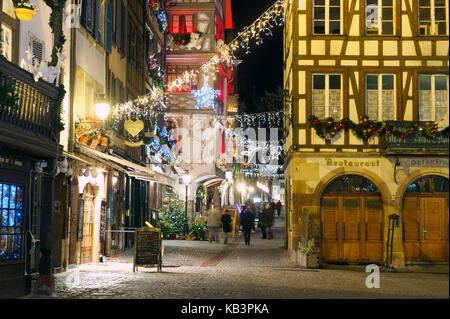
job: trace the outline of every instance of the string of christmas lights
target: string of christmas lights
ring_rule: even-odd
[[[187,71],[168,84],[169,91],[175,91],[183,86],[188,84],[195,80],[200,70],[205,74],[209,74],[212,79],[215,79],[215,74],[217,70],[217,64],[224,62],[230,62],[230,57],[234,58],[236,51],[242,48],[246,48],[246,54],[250,53],[250,44],[254,39],[257,46],[263,44],[262,36],[273,36],[271,29],[284,24],[285,20],[284,16],[285,0],[278,0],[268,9],[249,26],[245,27],[243,31],[238,33],[238,36],[227,45],[223,44],[218,45],[217,52],[212,58],[200,66],[199,70]]]

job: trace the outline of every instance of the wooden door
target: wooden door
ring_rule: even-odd
[[[361,259],[361,221],[362,217],[361,210],[361,199],[363,198],[357,197],[342,197],[341,221],[342,233],[341,239],[342,245],[342,251],[341,255],[344,260],[351,261],[356,261]]]
[[[94,203],[92,199],[85,199],[84,202],[83,228],[81,248],[81,263],[88,263],[92,261],[93,247],[93,239],[94,217]]]
[[[443,197],[405,197],[403,211],[403,227],[404,249],[405,257],[406,261],[416,261],[433,262],[448,261],[448,199]]]
[[[363,204],[364,206],[364,237],[362,241],[363,243],[363,254],[362,252],[363,259],[370,261],[383,261],[383,231],[384,227],[383,220],[382,199],[378,197],[372,198],[364,198]]]
[[[338,226],[339,205],[339,201],[338,197],[325,197],[322,199],[321,212],[321,233],[322,245],[321,249],[323,257],[329,260],[338,260],[341,256],[339,239]]]
[[[445,198],[421,198],[421,217],[422,221],[421,236],[421,259],[425,261],[431,261],[436,262],[448,260],[448,251],[446,243],[448,239],[448,229],[444,214]]]
[[[340,260],[349,262],[368,261],[379,262],[383,260],[383,218],[382,201],[380,197],[350,196],[337,196],[333,197],[324,197],[322,201],[321,212],[321,223],[322,255],[327,261]]]

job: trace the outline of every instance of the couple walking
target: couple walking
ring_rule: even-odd
[[[224,244],[227,244],[228,238],[228,233],[232,232],[232,220],[230,214],[226,208],[223,213],[224,214],[220,214],[220,210],[212,205],[211,208],[207,212],[207,221],[209,236],[209,240],[210,244],[213,240],[219,242],[218,238],[220,226],[224,234]]]

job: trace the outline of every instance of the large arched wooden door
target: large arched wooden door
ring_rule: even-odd
[[[425,176],[415,181],[407,187],[403,200],[403,237],[405,258],[407,262],[414,262],[418,261],[431,262],[439,262],[448,261],[449,255],[449,248],[448,243],[449,237],[449,211],[448,202],[449,198],[448,194],[449,186],[448,180],[439,176]]]
[[[321,204],[321,229],[322,257],[327,261],[366,262],[383,262],[383,212],[381,195],[373,183],[363,177],[356,175],[344,175],[332,181],[325,189],[322,195]]]
[[[88,183],[85,187],[82,198],[84,199],[81,202],[84,206],[82,237],[81,248],[81,263],[88,263],[92,261],[93,257],[93,245],[94,229],[94,225],[95,191],[92,185]]]

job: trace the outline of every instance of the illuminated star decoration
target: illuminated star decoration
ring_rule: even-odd
[[[199,90],[193,90],[191,91],[197,100],[197,104],[194,109],[201,109],[205,107],[206,106],[214,110],[215,110],[215,106],[214,101],[216,97],[220,94],[220,90],[215,90],[210,87],[208,83],[208,77],[205,77],[203,87]]]

